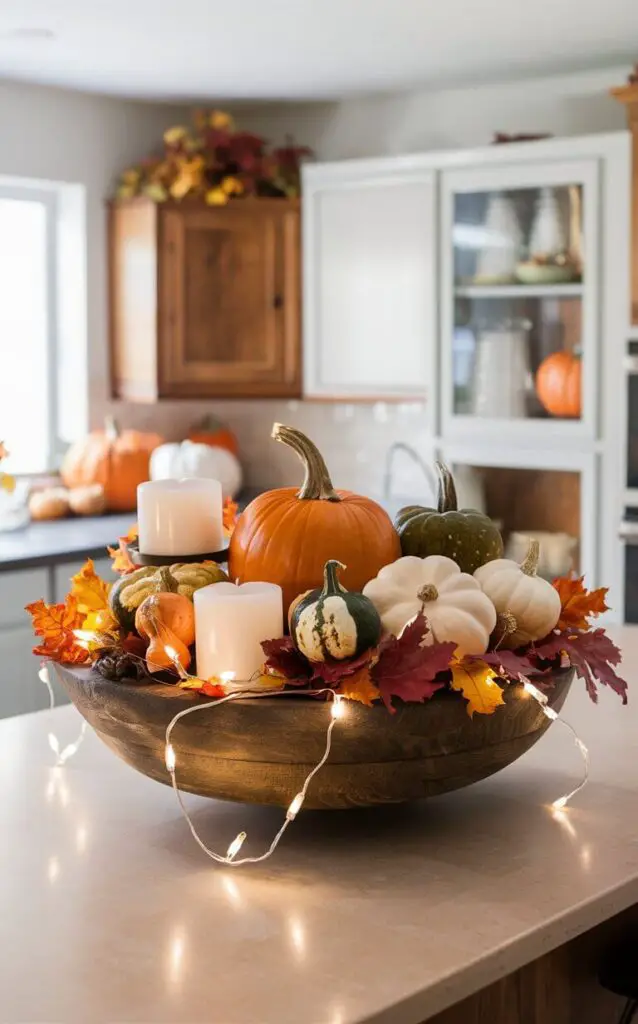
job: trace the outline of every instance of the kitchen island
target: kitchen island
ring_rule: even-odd
[[[273,858],[263,865],[233,869],[215,867],[194,843],[171,790],[133,772],[91,734],[64,769],[54,769],[46,734],[52,729],[64,744],[76,737],[80,719],[72,707],[0,721],[0,810],[3,961],[0,966],[0,1021],[54,1021],[66,1024],[121,1022],[180,1024],[401,1024],[473,1024],[477,1021],[541,1024],[614,1020],[622,1001],[597,988],[594,969],[601,950],[638,902],[638,761],[636,757],[638,629],[611,630],[625,652],[624,674],[630,683],[630,705],[623,707],[613,693],[603,693],[596,708],[576,681],[563,713],[591,749],[591,781],[564,815],[550,813],[548,804],[573,786],[583,767],[567,731],[556,726],[514,766],[465,790],[406,806],[367,811],[301,814]],[[240,829],[246,829],[248,852],[263,850],[281,823],[281,811],[186,797],[198,828],[209,843],[223,850]]]

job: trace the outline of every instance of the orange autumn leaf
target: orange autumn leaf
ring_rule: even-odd
[[[608,610],[605,599],[609,588],[599,588],[589,592],[584,585],[584,577],[576,578],[563,577],[553,581],[553,585],[559,595],[561,602],[561,614],[557,625],[557,629],[578,629],[587,630],[590,625],[588,618],[595,617]]]
[[[96,574],[93,562],[89,557],[80,571],[71,578],[72,587],[71,594],[77,601],[78,610],[86,616],[93,612],[100,612],[108,607],[108,598],[110,586]]]
[[[33,653],[61,662],[75,664],[83,664],[89,660],[89,653],[78,644],[74,633],[75,629],[81,629],[85,616],[79,609],[75,597],[69,595],[64,603],[47,605],[42,599],[26,606],[26,610],[31,614],[34,633],[43,639],[43,643],[33,649]]]
[[[228,497],[225,500],[223,508],[223,524],[224,532],[227,537],[231,536],[237,520],[238,514],[238,505],[232,498]]]
[[[126,535],[118,538],[118,548],[107,547],[108,554],[113,558],[112,566],[112,570],[119,575],[126,575],[140,567],[133,562],[128,549],[128,545],[136,541],[138,536],[138,529],[136,522],[129,530]]]
[[[371,678],[369,665],[365,665],[354,674],[342,678],[339,688],[337,692],[347,699],[359,702],[367,706],[371,707],[374,701],[381,698],[380,691]]]

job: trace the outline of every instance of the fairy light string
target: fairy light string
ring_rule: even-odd
[[[590,758],[588,748],[578,735],[573,726],[563,718],[549,705],[547,696],[527,679],[523,684],[525,692],[534,698],[540,706],[545,716],[552,722],[556,721],[568,730],[574,742],[582,757],[584,769],[583,779],[575,788],[552,802],[551,806],[554,811],[562,811],[567,805],[586,785],[589,779],[590,769]]]
[[[47,736],[49,746],[56,757],[55,767],[61,767],[76,754],[84,739],[88,726],[87,720],[83,719],[81,724],[80,731],[75,741],[62,747],[56,734],[50,730]],[[38,672],[38,678],[47,688],[49,699],[49,711],[54,710],[56,705],[55,696],[50,680],[48,666],[43,663]]]
[[[167,727],[165,737],[165,764],[182,813],[197,844],[207,856],[215,862],[235,867],[247,864],[255,864],[267,860],[275,851],[286,830],[302,808],[311,782],[327,761],[331,753],[333,731],[337,721],[343,719],[345,712],[342,695],[336,694],[331,688],[314,691],[315,696],[322,693],[331,694],[330,716],[323,755],[306,777],[300,790],[293,798],[287,809],[284,821],[265,852],[260,855],[236,859],[248,834],[242,830],[230,844],[225,855],[220,854],[210,848],[200,836],[185,805],[177,781],[176,753],[171,741],[172,730],[180,720],[194,713],[217,707],[222,704],[248,695],[251,699],[278,695],[268,692],[256,693],[249,689],[236,691],[209,702],[183,709],[175,715]]]

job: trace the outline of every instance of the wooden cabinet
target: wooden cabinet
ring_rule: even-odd
[[[160,398],[257,397],[294,397],[300,393],[300,317],[299,210],[297,201],[278,199],[241,200],[215,209],[194,202],[154,204],[144,198],[110,205],[110,232],[111,345],[114,396],[133,401],[154,401]]]
[[[311,397],[346,398],[427,398],[434,383],[435,363],[436,281],[435,172],[421,168],[407,172],[395,158],[306,166],[303,171],[304,255],[304,394]]]
[[[629,128],[632,134],[632,201],[631,284],[631,324],[638,326],[638,80],[626,86],[612,90],[612,94],[621,102],[626,105]]]

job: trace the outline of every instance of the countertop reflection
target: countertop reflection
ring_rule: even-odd
[[[210,864],[193,841],[171,791],[130,770],[89,733],[74,759],[57,769],[46,735],[53,728],[63,745],[76,738],[80,718],[72,707],[0,721],[1,916],[0,1021],[129,1022],[244,1024],[352,1024],[364,1021],[415,1024],[638,901],[638,796],[637,719],[631,687],[638,661],[638,630],[615,631],[627,655],[623,672],[630,681],[630,705],[623,708],[613,693],[602,693],[598,708],[589,702],[582,685],[576,682],[563,713],[591,749],[591,781],[572,807],[556,815],[547,806],[579,778],[580,755],[563,730],[555,728],[517,763],[484,783],[430,801],[376,810],[302,814],[292,825],[273,859],[260,866],[231,869]],[[198,829],[208,843],[222,850],[242,828],[249,832],[246,846],[261,851],[281,822],[282,811],[186,797]]]

